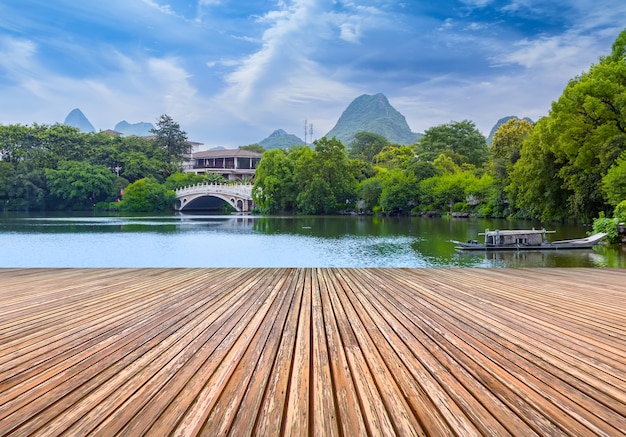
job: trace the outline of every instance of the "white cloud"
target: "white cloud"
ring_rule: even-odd
[[[459,0],[465,5],[471,7],[477,8],[481,8],[485,7],[490,4],[493,0]]]
[[[351,23],[345,23],[340,26],[340,38],[348,42],[355,43],[359,42],[359,39],[361,35],[360,28],[359,24]]]
[[[37,51],[37,47],[35,43],[29,40],[23,39],[18,39],[10,37],[0,38],[0,67],[7,75],[15,80],[19,80],[25,75],[34,69],[33,58]]]
[[[547,76],[572,77],[579,74],[597,60],[602,52],[597,45],[597,40],[590,36],[584,36],[572,34],[565,34],[548,37],[541,37],[534,40],[524,39],[512,45],[512,51],[504,54],[494,60],[496,65],[506,65],[514,64],[535,72],[537,76]]]
[[[176,15],[176,14],[172,9],[171,5],[167,4],[166,5],[162,5],[152,0],[142,0],[145,4],[163,13],[170,15]]]

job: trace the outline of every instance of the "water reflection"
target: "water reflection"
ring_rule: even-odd
[[[476,239],[484,229],[507,229],[541,227],[540,223],[473,219],[429,219],[402,217],[303,217],[297,216],[269,217],[242,215],[184,215],[180,214],[120,216],[112,215],[40,215],[0,214],[0,267],[427,267],[431,266],[466,267],[626,267],[626,253],[623,247],[600,246],[587,250],[514,252],[457,252],[450,240]],[[585,235],[586,228],[574,226],[560,226],[554,239],[578,238]]]

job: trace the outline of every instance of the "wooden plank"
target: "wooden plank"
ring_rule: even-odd
[[[560,435],[626,435],[626,271],[622,269],[307,269],[0,269],[0,435],[60,434],[293,435]]]

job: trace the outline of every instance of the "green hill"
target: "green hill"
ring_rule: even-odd
[[[354,139],[356,132],[371,132],[384,136],[389,142],[404,145],[410,145],[416,142],[422,135],[411,131],[403,115],[391,106],[386,96],[380,93],[373,95],[362,95],[352,101],[342,114],[337,123],[326,135],[330,138],[335,137],[347,145]]]
[[[304,141],[295,135],[289,134],[281,129],[279,129],[274,131],[271,135],[260,142],[258,144],[262,146],[266,150],[277,148],[287,148],[292,147],[298,145],[304,145]]]

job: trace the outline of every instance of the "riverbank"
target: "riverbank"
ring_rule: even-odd
[[[38,431],[53,435],[98,433],[131,435],[146,432],[217,435],[228,429],[233,435],[294,433],[304,435],[426,434],[431,435],[531,434],[618,435],[626,428],[626,328],[626,270],[573,268],[515,269],[255,269],[0,269],[0,434],[27,434]]]

